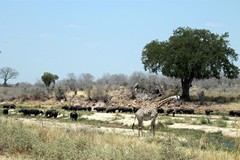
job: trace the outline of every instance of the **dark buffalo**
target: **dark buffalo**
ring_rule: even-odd
[[[69,110],[70,107],[68,106],[63,106],[62,109],[67,110]]]
[[[230,116],[240,116],[240,110],[230,110],[229,113]]]
[[[13,109],[16,109],[16,105],[14,104],[5,104],[4,103],[3,108]]]
[[[185,114],[194,114],[194,109],[189,108],[191,109],[188,108],[184,108],[182,110],[184,115]]]
[[[194,114],[194,109],[184,108],[176,108],[175,110],[176,114]]]
[[[86,110],[88,111],[92,111],[92,107],[88,106],[86,106]]]
[[[183,112],[182,108],[176,108],[175,110],[176,114],[183,114]]]
[[[205,109],[205,113],[206,115],[210,115],[213,111],[212,109]]]
[[[86,110],[91,111],[91,107],[81,106],[77,105],[75,106],[71,106],[70,105],[69,110],[74,111],[82,110],[86,111],[88,111]]]
[[[107,109],[104,107],[95,107],[94,110],[96,110],[98,112],[103,112]]]
[[[166,115],[170,115],[169,114],[174,112],[174,109],[170,108],[168,110],[167,108]]]
[[[36,116],[40,114],[43,114],[43,111],[36,109],[31,109],[29,110],[31,115],[32,113],[35,117]]]
[[[141,107],[137,107],[133,106],[133,112],[136,113],[140,108]]]
[[[88,106],[81,106],[80,110],[89,111],[93,110],[92,109],[92,107]]]
[[[19,113],[23,113],[23,115],[32,115],[36,116],[40,114],[43,114],[43,111],[36,109],[25,109],[23,108],[19,110]]]
[[[51,110],[47,110],[45,114],[45,117],[50,118],[55,117],[53,118],[57,118],[58,114],[58,112],[56,110],[52,109]]]
[[[23,115],[30,115],[30,113],[29,109],[27,109],[21,108],[19,111],[19,113],[23,113]]]
[[[164,113],[164,109],[160,107],[158,109],[157,107],[157,112],[160,113]]]
[[[9,113],[9,109],[8,108],[4,108],[3,110],[3,114],[8,114]]]
[[[79,114],[75,111],[74,111],[70,113],[70,119],[77,121],[78,115]]]
[[[109,107],[108,109],[107,107],[106,113],[115,113],[118,108],[116,107]]]
[[[87,111],[91,111],[93,109],[89,106],[74,106],[78,108],[75,109],[82,111],[80,110]]]
[[[126,113],[132,113],[133,112],[133,108],[129,107],[120,107],[118,108],[119,112]]]
[[[78,110],[78,106],[71,106],[70,105],[69,110],[73,111],[77,111]]]

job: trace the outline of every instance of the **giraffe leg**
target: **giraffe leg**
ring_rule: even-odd
[[[155,124],[153,124],[152,128],[153,126],[153,136],[155,136]]]
[[[138,132],[138,137],[141,137],[142,135],[142,129],[143,128],[139,127]]]
[[[142,135],[142,122],[139,122],[138,127],[138,136],[141,137]]]
[[[151,131],[153,132],[153,136],[155,136],[155,120],[152,120],[151,123]]]

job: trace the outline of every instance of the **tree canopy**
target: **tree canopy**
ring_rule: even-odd
[[[188,100],[190,99],[189,90],[194,79],[205,79],[213,77],[220,78],[222,75],[230,79],[237,78],[239,73],[239,68],[233,64],[238,59],[238,55],[235,50],[229,47],[229,42],[227,39],[230,35],[227,33],[220,35],[212,33],[208,30],[204,29],[194,29],[180,27],[173,31],[173,35],[166,41],[162,41],[154,40],[150,43],[146,44],[142,52],[142,61],[145,70],[149,70],[151,72],[156,73],[160,72],[164,75],[168,77],[172,77],[181,79],[182,91],[182,98]]]
[[[42,76],[41,78],[47,88],[51,85],[51,83],[55,84],[55,82],[59,77],[58,76],[48,72],[45,72]]]

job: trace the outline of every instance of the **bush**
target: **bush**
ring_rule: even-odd
[[[60,100],[64,99],[66,102],[66,98],[64,90],[60,87],[57,87],[55,91],[55,94],[56,100],[60,101]]]
[[[109,98],[107,93],[104,88],[98,87],[98,88],[92,91],[92,95],[91,99],[95,101],[97,101],[101,100],[105,102],[107,102]]]
[[[31,152],[32,148],[33,143],[34,145],[35,139],[36,137],[30,132],[27,131],[24,126],[20,125],[14,125],[7,123],[9,122],[3,122],[2,120],[0,127],[0,134],[2,138],[0,139],[1,149],[0,147],[1,152],[8,151],[6,152],[17,153],[27,153]]]
[[[30,100],[28,99],[33,100],[43,100],[41,101],[46,100],[44,99],[48,96],[47,95],[43,89],[37,88],[31,87],[33,88],[28,89],[24,88],[20,97],[21,97],[23,101]]]
[[[186,153],[183,149],[179,147],[179,142],[174,137],[170,135],[167,139],[163,140],[162,143],[161,148],[159,154],[159,159],[162,160],[187,160],[194,159],[194,153],[191,153],[191,155]]]
[[[164,121],[164,124],[167,125],[173,125],[174,123],[175,122],[171,119],[166,119],[168,120]]]
[[[202,116],[200,119],[200,123],[203,124],[211,124],[212,123],[209,118],[206,118]]]
[[[227,122],[223,121],[225,120],[217,119],[219,120],[215,120],[217,121],[215,122],[218,127],[227,127]]]
[[[229,117],[227,116],[222,115],[221,119],[224,120],[229,120]]]

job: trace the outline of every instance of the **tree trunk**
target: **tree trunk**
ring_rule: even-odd
[[[189,91],[191,86],[191,82],[193,81],[189,80],[182,79],[181,82],[182,88],[182,92],[181,99],[188,101],[192,100],[190,98]]]
[[[7,85],[7,79],[4,79],[4,81],[3,86],[6,87]]]

